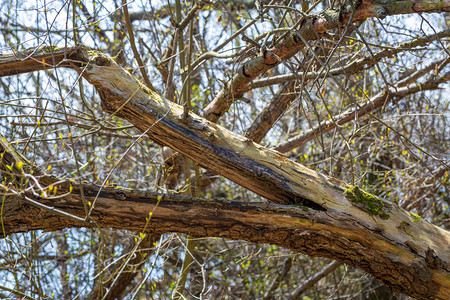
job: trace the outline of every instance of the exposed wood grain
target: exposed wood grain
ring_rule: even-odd
[[[285,156],[275,151],[269,150],[192,113],[186,119],[182,118],[183,108],[146,89],[135,79],[104,54],[90,51],[83,54],[89,62],[84,74],[89,81],[94,84],[101,97],[103,109],[129,121],[153,140],[180,152],[206,167],[253,191],[275,203],[301,205],[313,216],[313,222],[307,226],[315,227],[317,218],[326,215],[332,220],[327,228],[321,228],[328,239],[345,240],[346,254],[353,264],[369,272],[374,272],[369,261],[360,266],[362,252],[357,249],[360,243],[368,245],[367,251],[380,251],[382,258],[414,269],[415,275],[410,278],[411,284],[424,287],[416,278],[427,278],[428,285],[442,297],[450,292],[450,284],[448,268],[450,257],[449,251],[450,233],[424,221],[415,222],[409,214],[395,205],[384,201],[383,212],[391,216],[386,220],[371,214],[362,206],[352,204],[346,197],[344,192],[346,184],[309,169],[290,160]],[[388,268],[382,277],[388,281],[400,275]],[[276,224],[280,224],[279,215],[274,219],[264,216]],[[362,231],[351,228],[355,223],[366,229]],[[249,221],[262,216],[241,216]],[[327,243],[327,251],[332,251],[336,247]],[[289,241],[284,245],[291,249],[293,241]],[[194,219],[186,217],[190,223],[195,223]],[[351,242],[356,238],[355,234],[361,238],[356,242]],[[318,234],[312,237],[321,241]],[[433,257],[437,257],[438,264],[434,263]],[[240,229],[245,232],[246,225]],[[219,215],[225,213],[221,209]],[[244,239],[251,240],[247,235]]]
[[[61,49],[49,46],[44,46],[42,47],[30,50],[23,53],[19,52],[4,54],[0,54],[0,77],[15,75],[36,71],[56,68],[61,67],[69,67],[70,63],[67,59],[80,47],[65,48]]]
[[[147,227],[148,233],[157,234],[172,232],[184,233],[197,237],[218,237],[277,245],[310,255],[332,258],[364,270],[399,291],[421,299],[432,297],[447,299],[448,293],[448,273],[442,268],[429,268],[425,258],[414,252],[422,246],[389,239],[382,235],[385,228],[381,223],[378,227],[369,228],[349,215],[316,211],[297,206],[268,203],[247,203],[229,200],[209,200],[180,195],[168,195],[139,191],[132,191],[115,187],[106,187],[98,194],[100,187],[86,183],[83,188],[86,194],[86,200],[97,204],[90,221],[101,227],[139,231],[143,229],[150,212],[152,216]],[[5,231],[9,234],[39,229],[50,231],[73,227],[86,227],[85,223],[78,222],[74,219],[64,218],[51,212],[34,207],[15,198],[8,198],[5,203]],[[83,217],[84,211],[79,187],[74,184],[71,195],[57,200],[47,199],[35,199],[46,205]],[[411,234],[416,234],[414,222],[410,219],[404,226],[412,229]],[[61,193],[66,192],[70,182],[59,183]]]
[[[152,193],[126,190],[114,187],[104,188],[99,193],[99,188],[88,184],[84,186],[87,200],[94,204],[90,221],[102,227],[136,230],[143,228],[150,211],[154,211],[148,230],[153,233],[180,232],[199,237],[214,236],[275,244],[310,255],[330,257],[362,269],[401,292],[422,299],[433,298],[450,299],[450,272],[449,233],[422,220],[414,220],[407,212],[384,200],[383,212],[391,216],[386,220],[369,213],[365,207],[353,204],[345,195],[346,184],[297,164],[278,152],[267,149],[192,113],[184,120],[182,107],[164,99],[143,86],[132,76],[109,57],[99,52],[78,48],[76,54],[70,55],[86,67],[82,73],[89,82],[95,86],[102,100],[103,109],[129,121],[155,141],[182,153],[208,168],[263,196],[273,203],[251,204],[234,201],[198,199],[179,195],[163,196]],[[68,227],[88,226],[85,222],[80,222],[85,216],[80,187],[74,186],[72,193],[62,198],[43,198],[27,195],[47,207],[52,207],[78,217],[70,218],[56,214],[52,211],[26,203],[17,195],[10,194],[5,198],[3,219],[5,234],[24,232],[35,229],[56,230]],[[18,154],[2,139],[0,152],[4,153],[0,170],[12,188],[18,182],[11,179],[13,175],[22,176],[26,168],[17,168],[16,163],[11,170],[5,166],[25,159]],[[55,183],[56,179],[36,173],[43,186],[57,184],[60,192],[70,191],[69,182]]]

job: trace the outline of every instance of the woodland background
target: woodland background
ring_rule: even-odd
[[[4,142],[26,158],[41,174],[54,174],[59,179],[73,179],[74,183],[119,190],[127,188],[152,193],[193,196],[206,199],[224,199],[260,205],[267,201],[264,197],[205,168],[202,160],[193,161],[143,134],[143,130],[106,109],[92,81],[86,80],[76,68],[57,68],[50,55],[81,45],[108,55],[158,95],[181,105],[185,112],[196,113],[253,142],[284,153],[288,159],[362,189],[396,204],[418,218],[446,230],[450,229],[449,192],[449,70],[450,2],[429,1],[425,12],[384,11],[382,6],[366,20],[351,10],[373,2],[309,1],[43,1],[0,0],[0,53],[13,54],[28,64],[35,55],[47,55],[48,59],[37,68],[17,75],[0,62],[0,133]],[[22,174],[29,186],[10,184],[11,168],[2,162],[2,239],[0,243],[0,298],[105,299],[171,299],[407,299],[400,287],[390,288],[360,269],[355,259],[352,266],[323,257],[320,251],[313,257],[278,246],[243,238],[198,237],[188,234],[173,224],[153,233],[132,225],[125,216],[106,225],[71,225],[70,216],[85,217],[68,207],[51,229],[52,224],[27,226],[8,220],[8,197],[17,197],[38,210],[25,210],[24,224],[46,223],[42,210],[54,215],[48,208],[65,197],[49,197],[58,194],[53,185],[40,185],[25,175],[16,160],[15,171]],[[247,61],[270,54],[273,47],[307,22],[322,18],[330,27],[308,41],[302,49],[279,59],[248,84],[224,89]],[[217,115],[211,105],[220,93],[227,93],[229,108]],[[47,206],[38,206],[24,198],[43,199],[48,196]],[[330,18],[332,11],[337,19],[337,26]],[[152,222],[150,210],[145,225]],[[242,222],[240,231],[249,230]],[[193,205],[201,214],[202,207]]]

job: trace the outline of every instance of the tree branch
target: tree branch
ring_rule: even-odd
[[[299,299],[300,295],[302,294],[311,287],[315,284],[321,279],[329,274],[342,265],[341,263],[334,261],[326,266],[321,270],[309,278],[295,289],[292,293],[289,298],[289,300],[294,300]]]
[[[428,44],[433,41],[440,40],[446,37],[450,37],[450,28],[449,30],[445,30],[435,34],[419,38],[406,42],[401,43],[395,48],[384,49],[375,53],[372,55],[367,55],[354,61],[349,62],[343,66],[336,67],[326,72],[318,73],[320,72],[310,72],[304,73],[302,72],[285,74],[258,79],[249,84],[245,90],[246,92],[256,88],[264,87],[276,84],[279,84],[299,78],[306,80],[314,79],[318,77],[327,77],[345,74],[354,74],[362,70],[369,69],[384,58],[393,56],[403,51]]]
[[[247,85],[254,79],[280,63],[280,59],[283,60],[292,56],[304,47],[303,40],[308,41],[320,38],[320,34],[332,29],[340,27],[348,23],[351,15],[353,14],[352,21],[358,21],[365,20],[372,17],[384,17],[390,15],[405,14],[423,12],[443,12],[450,10],[450,0],[446,0],[437,2],[431,1],[418,1],[406,0],[408,1],[382,0],[365,0],[361,1],[355,1],[354,4],[342,5],[339,10],[333,9],[328,9],[316,15],[311,16],[302,22],[299,29],[295,30],[275,46],[263,52],[263,54],[248,61],[241,66],[232,78],[217,95],[211,103],[204,109],[203,116],[210,121],[216,122],[229,108],[233,102],[241,96],[246,89]],[[355,9],[351,6],[355,4]]]
[[[146,230],[155,234],[175,231],[198,237],[214,236],[280,245],[297,252],[332,258],[364,270],[400,292],[422,299],[429,298],[448,299],[450,295],[450,254],[447,250],[450,242],[450,233],[422,220],[417,220],[395,205],[293,162],[278,152],[269,150],[200,117],[191,112],[183,119],[183,107],[161,98],[141,84],[109,57],[101,53],[80,48],[76,57],[85,68],[77,68],[89,82],[95,86],[101,98],[103,109],[129,121],[153,140],[182,153],[208,168],[263,196],[273,203],[247,203],[223,200],[207,200],[178,195],[163,195],[111,187],[101,189],[89,184],[83,185],[87,202],[95,203],[90,219],[101,227],[137,230],[144,228],[149,212],[154,212]],[[3,235],[37,229],[56,230],[67,227],[81,227],[87,224],[28,205],[4,189]],[[73,191],[62,198],[56,197],[28,195],[41,203],[80,217],[85,218],[80,186],[58,183],[58,192]],[[42,176],[38,179],[44,187],[54,184],[49,177]],[[10,170],[5,166],[2,181],[10,182]],[[34,181],[28,184],[27,191],[36,187]],[[2,151],[4,159],[10,152]],[[8,183],[7,188],[15,188]]]
[[[400,83],[397,85],[379,93],[371,98],[363,105],[356,109],[350,109],[338,115],[333,117],[333,120],[328,120],[324,122],[321,122],[320,126],[316,126],[301,133],[278,145],[275,150],[282,152],[287,152],[302,145],[320,135],[330,131],[340,125],[342,125],[355,119],[355,117],[361,117],[374,111],[390,102],[395,102],[409,95],[423,91],[430,90],[438,88],[440,84],[444,83],[450,80],[450,71],[442,76],[438,77],[431,77],[423,83],[413,83],[407,86],[402,87]],[[425,69],[431,69],[440,63],[435,63]],[[423,76],[423,72],[418,74]],[[413,74],[414,77],[417,74]]]
[[[57,47],[48,46],[44,46],[24,53],[19,52],[4,54],[0,54],[0,77],[15,75],[48,69],[52,69],[56,67],[71,67],[67,57],[69,57],[81,47],[73,47],[61,49]]]

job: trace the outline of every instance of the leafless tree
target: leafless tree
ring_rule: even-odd
[[[0,298],[177,299],[339,299],[450,298],[449,147],[449,1],[404,0],[310,1],[185,1],[58,1],[16,2],[3,0],[1,14],[0,97],[1,247]]]

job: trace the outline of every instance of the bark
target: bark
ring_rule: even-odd
[[[308,82],[308,78],[303,77],[299,74],[291,74],[295,76],[293,79],[282,86],[275,96],[271,99],[267,105],[255,119],[244,135],[257,143],[260,143],[261,141],[272,127],[292,103],[301,96],[302,86],[305,86]],[[327,49],[318,47],[313,50],[315,55],[310,55],[311,57],[318,55],[328,56],[329,50]],[[321,67],[319,61],[315,60],[315,59],[308,63],[307,70],[316,69]],[[310,59],[305,54],[304,61],[309,61]],[[303,69],[307,69],[304,66]],[[291,81],[295,79],[297,81]],[[301,80],[297,79],[301,78]]]
[[[0,54],[0,77],[15,75],[41,70],[51,69],[59,67],[69,67],[70,63],[68,59],[71,55],[72,51],[77,48],[67,48],[61,49],[56,47],[44,46],[27,51],[4,54]]]
[[[183,233],[198,237],[214,236],[260,243],[270,243],[313,256],[318,256],[332,258],[364,270],[401,292],[422,299],[433,297],[447,300],[449,287],[448,272],[441,267],[433,266],[432,262],[439,255],[430,250],[420,254],[429,244],[430,239],[437,240],[447,238],[443,233],[424,221],[414,222],[407,216],[403,216],[404,222],[400,226],[410,234],[409,241],[402,241],[402,237],[387,238],[385,230],[390,230],[395,225],[383,224],[369,226],[344,213],[332,215],[326,212],[310,210],[302,207],[276,204],[258,203],[249,203],[227,200],[207,200],[181,195],[166,195],[146,192],[132,191],[118,187],[104,187],[99,194],[100,187],[89,184],[84,184],[86,200],[97,205],[90,218],[99,227],[133,230],[141,230],[145,225],[149,212],[153,212],[147,231],[153,234],[176,232]],[[39,229],[52,231],[70,227],[83,227],[87,225],[70,218],[65,218],[48,211],[30,205],[16,198],[8,197],[4,203],[4,229],[7,234]],[[60,199],[35,199],[42,203],[81,217],[84,213],[80,188],[74,184],[70,195]],[[69,188],[70,182],[62,182],[58,184],[60,193],[66,192]],[[441,250],[445,251],[445,242],[441,240]],[[420,231],[425,226],[427,231]]]
[[[146,192],[130,191],[116,187],[100,188],[88,184],[84,185],[86,200],[92,203],[90,216],[86,218],[80,187],[74,186],[71,194],[61,198],[39,197],[40,193],[26,195],[9,193],[4,202],[4,234],[29,231],[34,229],[57,230],[62,228],[87,226],[89,221],[103,227],[137,230],[144,228],[149,212],[154,212],[147,228],[150,233],[181,232],[197,237],[213,236],[279,245],[308,255],[332,258],[364,270],[400,292],[422,299],[431,298],[450,299],[450,272],[449,233],[423,220],[412,217],[396,205],[380,199],[293,162],[280,153],[267,149],[202,118],[192,113],[183,119],[183,108],[160,97],[140,84],[137,80],[107,56],[99,52],[79,48],[71,54],[70,60],[78,63],[77,69],[97,90],[101,98],[103,109],[129,121],[153,140],[182,153],[206,167],[267,198],[271,203],[246,203],[222,200],[207,200],[177,195],[160,195]],[[12,169],[19,173],[27,169],[11,167],[13,160],[24,160],[18,155],[12,158],[13,149],[3,153],[4,160]],[[19,181],[9,180],[11,169],[4,167],[4,181],[12,182],[7,187],[12,190]],[[42,185],[56,184],[52,178],[44,176],[40,178]],[[69,183],[59,183],[58,192],[70,191]],[[75,217],[55,213],[62,211]]]
[[[247,137],[256,143],[260,143],[267,133],[290,105],[298,96],[294,80],[287,83],[281,87],[280,91],[273,97],[269,103],[261,112],[255,119],[254,121],[245,133],[246,138]]]

